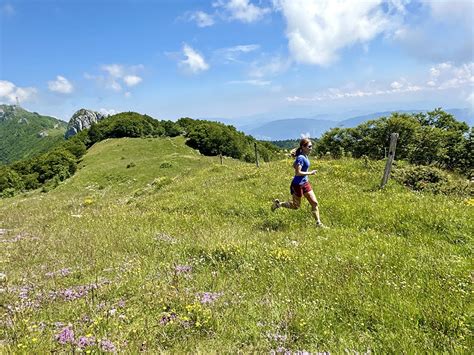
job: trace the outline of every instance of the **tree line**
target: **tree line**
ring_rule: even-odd
[[[385,150],[388,146],[391,133],[399,133],[399,137],[396,150],[396,159],[405,160],[412,164],[437,167],[458,172],[470,178],[473,177],[474,160],[473,129],[463,122],[458,121],[450,114],[439,108],[429,112],[412,114],[394,113],[389,117],[383,117],[368,121],[354,128],[335,128],[328,131],[315,143],[316,149],[319,155],[329,154],[335,158],[348,155],[358,158],[365,156],[374,159],[384,159]]]
[[[93,144],[108,138],[135,137],[173,137],[182,135],[187,138],[186,144],[206,155],[222,155],[250,162],[255,162],[254,144],[256,143],[260,159],[267,161],[271,160],[277,153],[279,149],[268,142],[259,142],[252,137],[238,131],[234,127],[215,122],[182,118],[176,122],[163,120],[157,120],[147,115],[143,115],[133,112],[125,112],[114,115],[95,123],[89,128],[80,132],[46,153],[8,165],[0,167],[0,196],[5,197],[13,196],[18,192],[40,188],[46,191],[73,175],[77,169],[77,163]]]

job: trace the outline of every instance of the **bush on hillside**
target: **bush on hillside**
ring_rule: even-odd
[[[474,193],[474,185],[468,180],[460,178],[457,178],[438,168],[430,166],[409,166],[407,167],[395,169],[393,173],[394,178],[402,184],[415,191],[428,191],[434,193],[453,194],[463,196],[472,196]]]
[[[396,158],[405,159],[414,164],[425,165],[435,165],[439,167],[458,171],[470,177],[474,166],[472,135],[472,131],[466,123],[457,121],[453,116],[439,109],[430,112],[414,114],[404,114],[394,113],[389,117],[384,117],[364,123],[354,128],[335,128],[325,133],[315,145],[319,155],[324,155],[328,152],[334,157],[339,157],[342,151],[355,157],[359,158],[365,155],[372,159],[383,159],[389,144],[391,133],[399,133],[396,151]]]
[[[37,159],[34,165],[34,172],[38,173],[38,182],[43,183],[51,179],[56,178],[62,181],[73,175],[77,168],[76,157],[68,151],[64,149],[56,149],[44,155],[39,159]]]
[[[184,131],[182,127],[176,123],[168,120],[163,120],[165,121],[160,121],[160,123],[164,129],[165,130],[164,135],[170,137],[175,137],[184,134]]]
[[[64,147],[60,147],[42,155],[16,162],[7,167],[3,167],[0,171],[0,194],[4,194],[3,192],[8,189],[10,195],[25,190],[36,189],[51,180],[62,181],[73,175],[77,168],[77,157]],[[68,148],[74,147],[76,143],[75,143]]]
[[[18,191],[24,189],[24,183],[20,175],[16,171],[12,169],[7,166],[2,166],[4,167],[0,167],[0,195],[3,197],[8,197],[12,196],[14,191]]]
[[[83,141],[78,137],[74,136],[73,137],[64,142],[61,146],[63,148],[68,151],[72,154],[78,159],[79,159],[87,152],[87,148]]]
[[[110,138],[135,137],[156,137],[165,135],[166,131],[161,122],[154,119],[149,116],[140,114],[133,112],[124,112],[106,118],[92,125],[88,130],[88,137],[82,137],[84,143],[88,146],[105,139]],[[167,127],[173,134],[171,125],[168,122]]]
[[[255,152],[254,144],[257,143],[257,150],[262,161],[270,161],[280,149],[267,142],[257,142],[254,138],[236,130],[235,127],[216,122],[201,120],[194,120],[186,117],[178,120],[177,124],[182,127],[186,137],[188,138],[186,144],[191,147],[198,150],[205,155],[214,156],[220,154],[249,162],[255,162]]]

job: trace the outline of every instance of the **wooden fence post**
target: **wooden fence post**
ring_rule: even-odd
[[[220,164],[223,165],[223,158],[222,153],[219,154],[220,160]]]
[[[257,169],[259,166],[259,161],[258,157],[257,144],[258,143],[254,142],[255,153],[256,163]]]
[[[382,189],[386,185],[390,176],[392,164],[394,159],[395,155],[396,146],[399,135],[398,133],[392,133],[391,135],[388,156],[382,180],[381,187]]]

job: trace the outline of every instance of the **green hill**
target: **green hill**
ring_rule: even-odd
[[[111,350],[128,353],[146,352],[266,353],[274,351],[409,353],[420,352],[467,352],[472,344],[471,312],[472,278],[472,237],[474,233],[474,200],[412,192],[391,180],[384,191],[377,190],[384,163],[349,159],[312,161],[319,173],[310,179],[320,202],[322,221],[332,229],[315,229],[306,201],[299,211],[278,210],[272,213],[270,207],[273,198],[285,199],[292,174],[291,161],[285,160],[264,164],[258,169],[253,165],[226,158],[221,166],[218,157],[205,157],[185,145],[183,137],[171,138],[137,138],[109,139],[95,144],[84,157],[76,174],[48,193],[34,192],[0,200],[1,319],[0,352],[34,353]]]
[[[52,147],[64,141],[64,135],[67,124],[52,117],[39,115],[38,113],[29,112],[16,105],[0,105],[0,165],[9,163],[34,156],[47,151]]]

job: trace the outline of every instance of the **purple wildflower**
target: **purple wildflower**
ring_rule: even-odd
[[[204,292],[200,294],[199,295],[199,299],[202,304],[210,304],[214,303],[217,299],[223,295],[223,292]]]
[[[96,342],[96,341],[95,337],[91,336],[89,337],[85,336],[81,336],[78,340],[77,342],[77,346],[82,349],[84,349],[89,346],[95,346]]]
[[[122,298],[120,301],[119,299],[118,306],[118,307],[123,308],[125,307],[125,302]]]
[[[165,325],[172,321],[177,319],[177,315],[173,312],[172,313],[163,315],[160,320],[160,324],[163,325]]]
[[[74,342],[74,333],[70,326],[66,326],[55,336],[57,337],[55,337],[58,342],[63,345]]]
[[[107,352],[114,352],[116,351],[116,347],[115,346],[110,340],[106,339],[102,339],[100,342],[100,346],[102,351]]]
[[[28,293],[30,292],[31,288],[27,286],[25,286],[20,288],[19,297],[20,299],[24,300],[28,299]]]
[[[96,289],[105,284],[110,283],[110,281],[106,280],[100,282],[97,284],[82,285],[73,287],[63,290],[55,291],[51,291],[49,294],[50,299],[56,300],[54,299],[60,298],[66,301],[72,301],[77,299],[82,298],[88,295],[89,291]]]

